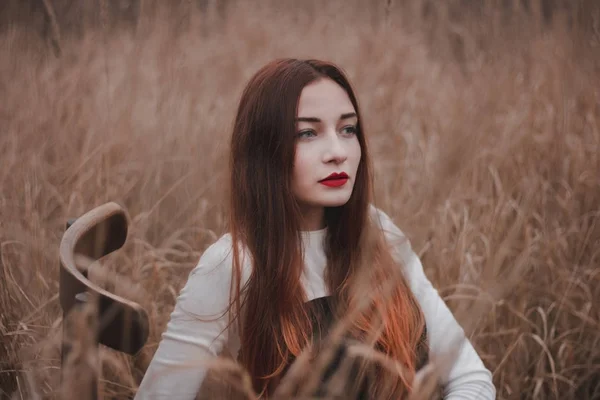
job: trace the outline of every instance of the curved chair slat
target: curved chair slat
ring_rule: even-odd
[[[98,342],[116,350],[130,354],[135,354],[143,347],[148,337],[149,325],[147,313],[140,305],[102,289],[87,278],[87,268],[90,263],[81,264],[80,259],[96,260],[122,247],[127,237],[129,218],[124,209],[116,203],[110,202],[95,208],[76,219],[65,232],[60,244],[60,304],[65,314],[79,302],[84,293],[97,300],[99,323]]]

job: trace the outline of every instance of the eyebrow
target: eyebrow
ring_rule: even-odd
[[[322,122],[321,119],[314,117],[298,117],[297,119],[296,117],[296,122],[307,122],[318,123]],[[357,117],[357,115],[354,111],[350,113],[346,113],[341,115],[339,119],[340,121],[343,120],[352,118]]]

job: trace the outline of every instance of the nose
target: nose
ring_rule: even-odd
[[[347,160],[347,151],[344,145],[341,140],[335,132],[334,134],[330,135],[328,141],[326,150],[324,154],[324,162],[328,163],[340,164]]]

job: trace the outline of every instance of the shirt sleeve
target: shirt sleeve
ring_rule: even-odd
[[[222,238],[204,252],[197,265],[191,272],[185,285],[180,292],[165,331],[137,392],[135,400],[174,399],[195,399],[207,372],[206,362],[217,355],[223,348],[229,338],[229,333],[226,329],[229,320],[226,310],[229,304],[231,275],[230,241]]]
[[[454,316],[430,281],[425,274],[420,259],[412,249],[409,241],[403,233],[383,211],[377,210],[377,217],[387,239],[391,246],[394,258],[403,263],[408,283],[422,309],[426,323],[430,349],[430,358],[442,360],[449,354],[456,356],[451,364],[440,363],[440,374],[443,391],[444,399],[451,400],[465,399],[490,400],[495,399],[496,390],[492,380],[492,374],[485,366]]]

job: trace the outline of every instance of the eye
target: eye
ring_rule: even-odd
[[[310,138],[316,136],[316,132],[314,130],[310,129],[306,129],[297,133],[297,137],[301,139],[306,138]]]
[[[353,125],[349,125],[342,128],[342,133],[348,135],[355,135],[357,132],[357,127]]]

